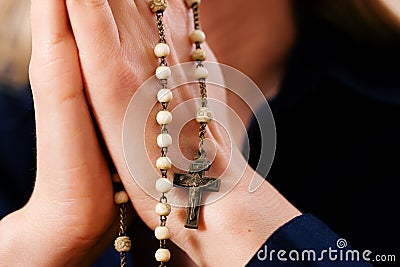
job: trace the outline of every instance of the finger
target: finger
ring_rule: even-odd
[[[70,35],[70,29],[65,7],[65,2],[56,0],[54,1],[43,0],[45,1],[37,0],[31,0],[31,12],[32,40],[33,46],[41,46],[45,45],[47,47],[52,44],[65,40]],[[40,49],[34,49],[33,53],[34,52],[40,52]]]
[[[73,32],[77,45],[82,63],[87,65],[84,74],[88,73],[95,74],[100,77],[110,69],[109,66],[111,59],[115,58],[119,52],[119,47],[120,45],[118,29],[109,4],[106,0],[66,0],[67,8]],[[89,60],[91,64],[86,64]]]
[[[105,0],[67,0],[67,8],[76,43],[77,43],[86,92],[87,99],[92,106],[104,105],[105,103],[95,103],[93,99],[99,96],[107,100],[110,106],[118,107],[117,103],[122,103],[123,99],[130,99],[127,96],[133,86],[132,72],[128,63],[124,60],[125,56],[120,48],[120,34],[109,3]],[[98,117],[97,110],[94,115]],[[116,4],[112,4],[116,10]],[[114,110],[110,110],[112,115]],[[110,76],[115,79],[109,79]]]
[[[121,43],[124,42],[124,36],[132,36],[133,33],[132,28],[132,24],[134,24],[134,18],[138,17],[139,13],[137,9],[136,4],[133,0],[108,0],[108,2],[112,11],[113,16],[118,29],[120,41]]]
[[[33,49],[30,70],[30,77],[34,97],[37,135],[37,155],[38,159],[37,174],[37,187],[36,192],[41,192],[57,199],[64,197],[68,199],[79,198],[87,195],[93,185],[93,180],[81,176],[82,173],[88,172],[92,169],[96,170],[92,177],[99,177],[98,184],[100,188],[106,186],[102,178],[107,171],[103,162],[88,108],[85,99],[80,71],[77,49],[69,25],[65,2],[57,0],[33,0],[31,12]],[[77,184],[76,177],[82,177]]]
[[[154,14],[150,9],[150,0],[146,0],[148,1],[135,1],[135,4],[139,14],[142,14],[142,16],[152,16],[150,15]]]
[[[58,0],[52,1],[48,0],[44,1],[36,0],[32,0],[31,5],[32,45],[32,53],[30,71],[30,79],[33,87],[35,95],[45,97],[50,94],[64,94],[65,98],[78,92],[82,92],[82,83],[81,79],[75,79],[68,81],[67,79],[73,76],[79,76],[79,67],[77,59],[76,47],[69,25],[64,2]],[[63,90],[54,90],[61,85],[63,85]],[[67,83],[59,84],[60,80]]]
[[[77,52],[73,37],[69,28],[64,1],[45,1],[33,0],[31,9],[32,33],[32,56],[30,68],[30,77],[35,103],[38,150],[38,161],[43,163],[42,156],[51,159],[48,155],[51,154],[51,149],[56,151],[57,142],[52,138],[65,133],[61,130],[68,124],[75,121],[69,117],[74,113],[74,106],[80,104],[84,107],[82,84],[77,57]],[[67,140],[70,138],[61,138],[61,140]],[[61,129],[57,129],[57,126],[61,126]],[[53,130],[56,134],[50,134]],[[69,129],[74,130],[76,126]],[[54,143],[55,147],[49,145]],[[42,166],[39,164],[38,169]]]

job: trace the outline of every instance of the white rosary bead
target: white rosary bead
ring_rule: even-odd
[[[170,159],[171,158],[164,156],[166,157],[159,157],[156,161],[156,165],[157,169],[163,170],[167,170],[171,168],[172,167],[172,163]]]
[[[124,191],[119,191],[114,194],[114,202],[119,205],[120,204],[124,204],[128,202],[129,201],[129,197],[128,194]]]
[[[173,185],[167,178],[159,178],[156,182],[155,186],[156,190],[160,193],[167,193],[172,189]]]
[[[208,72],[206,68],[204,67],[196,67],[195,71],[194,72],[194,76],[196,80],[205,79],[208,77]]]
[[[157,94],[157,98],[159,102],[164,103],[162,102],[166,103],[170,102],[173,98],[173,94],[171,90],[169,89],[160,89]]]
[[[201,2],[201,0],[185,0],[188,7],[190,8],[194,5],[193,4],[197,3],[199,6]]]
[[[206,107],[200,107],[197,112],[196,117],[196,121],[199,122],[210,122],[212,119],[212,113],[210,109]]]
[[[166,110],[162,110],[158,112],[156,116],[156,119],[159,125],[166,125],[170,123],[171,123],[172,119],[172,113]]]
[[[159,66],[158,68],[157,66],[156,73],[156,77],[161,80],[165,80],[170,78],[171,76],[171,71],[169,67],[167,66]]]
[[[195,30],[191,32],[190,37],[191,41],[194,43],[198,42],[201,43],[205,42],[206,38],[206,37],[205,33],[201,30]]]
[[[170,134],[166,133],[162,133],[157,136],[157,144],[160,148],[167,147],[171,146],[172,144],[172,138]]]
[[[159,240],[165,240],[170,238],[170,232],[168,227],[164,226],[157,226],[155,230],[155,237]]]
[[[171,256],[171,254],[169,250],[168,249],[160,248],[156,251],[155,256],[156,260],[160,262],[168,262],[170,260]]]
[[[159,43],[155,46],[154,50],[154,54],[159,58],[166,57],[170,54],[170,50],[169,46],[165,43]]]
[[[167,203],[157,203],[156,208],[155,206],[155,211],[157,215],[162,216],[168,216],[170,214],[171,210],[171,206]]]

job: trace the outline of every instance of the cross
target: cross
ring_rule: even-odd
[[[207,191],[218,192],[220,187],[220,179],[205,177],[205,172],[209,170],[211,166],[211,162],[206,159],[205,151],[203,149],[200,153],[199,157],[192,162],[189,167],[188,174],[175,174],[173,183],[175,187],[180,187],[187,188],[189,192],[189,197],[187,213],[185,228],[198,229],[199,217],[201,203],[201,199],[203,191]]]

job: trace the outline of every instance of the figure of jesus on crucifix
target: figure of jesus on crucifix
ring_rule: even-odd
[[[185,188],[189,190],[189,195],[188,208],[186,221],[185,228],[198,229],[200,208],[201,204],[201,199],[203,191],[207,191],[218,192],[220,187],[220,179],[205,177],[205,172],[209,170],[211,166],[211,161],[207,160],[205,151],[201,150],[197,159],[192,162],[189,167],[188,174],[175,174],[174,179],[174,187],[180,187]]]

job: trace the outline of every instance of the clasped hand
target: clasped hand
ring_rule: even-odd
[[[6,266],[85,266],[93,262],[112,241],[117,232],[117,209],[113,201],[113,191],[110,171],[96,133],[95,124],[99,127],[103,139],[138,215],[153,230],[159,222],[154,212],[155,200],[142,191],[132,178],[125,164],[121,137],[124,113],[132,96],[142,83],[152,75],[158,63],[151,49],[158,42],[154,15],[149,9],[147,1],[109,0],[32,0],[32,37],[33,45],[30,69],[30,79],[34,100],[36,119],[37,151],[37,176],[33,195],[25,207],[3,219],[0,225],[0,257]],[[238,185],[224,198],[204,208],[203,217],[206,224],[206,229],[196,231],[183,229],[183,220],[185,209],[175,209],[167,222],[172,234],[171,240],[187,253],[200,266],[244,266],[272,232],[300,213],[266,182],[254,194],[247,191],[250,179],[257,174],[249,167],[245,167],[245,172],[232,168],[228,171],[242,177]],[[168,60],[170,65],[189,61],[192,48],[188,38],[191,27],[191,18],[183,0],[170,1],[165,18],[167,39],[171,48],[171,54]],[[209,126],[209,136],[215,140],[218,150],[214,164],[215,169],[226,167],[226,155],[233,153],[239,155],[240,149],[229,147],[216,126]],[[154,121],[149,123],[149,136],[156,136],[160,129]],[[203,47],[210,61],[217,61],[206,43]],[[238,162],[229,166],[248,166],[240,156]],[[177,95],[181,100],[197,96],[195,91],[192,95]],[[157,149],[148,155],[152,161],[159,155]],[[195,136],[185,141],[192,150]],[[148,147],[154,147],[154,139],[148,138]]]

